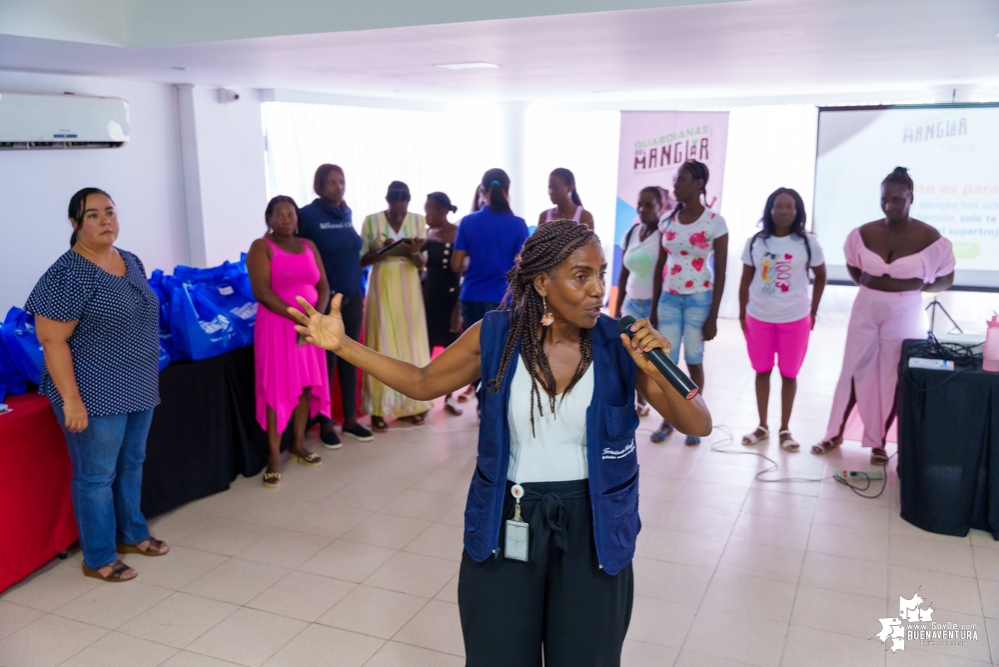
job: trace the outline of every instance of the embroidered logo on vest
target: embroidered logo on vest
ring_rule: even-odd
[[[609,448],[604,448],[602,454],[602,460],[611,460],[624,458],[636,451],[636,443],[635,439],[633,439],[627,446],[620,450],[616,450]]]

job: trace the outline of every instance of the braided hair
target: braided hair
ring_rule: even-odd
[[[525,242],[516,264],[507,274],[509,288],[502,309],[511,310],[511,326],[502,353],[496,378],[488,380],[486,387],[489,392],[500,392],[515,349],[519,342],[521,357],[531,377],[531,422],[533,434],[535,403],[539,414],[543,415],[543,404],[539,385],[545,390],[553,415],[556,408],[556,381],[543,347],[546,330],[540,323],[545,310],[543,299],[534,286],[534,281],[543,271],[552,276],[557,266],[576,250],[599,239],[589,228],[565,219],[553,221],[540,227]],[[592,329],[582,329],[580,337],[581,359],[564,393],[564,397],[583,376],[593,359],[593,346]],[[536,335],[540,328],[541,336]]]
[[[705,200],[705,204],[707,204],[706,185],[709,178],[709,171],[707,165],[701,162],[694,160],[687,160],[678,169],[687,169],[693,180],[702,180],[701,194]],[[683,202],[678,202],[667,220],[671,222],[684,207]]]

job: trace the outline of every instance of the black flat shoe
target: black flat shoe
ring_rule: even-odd
[[[325,448],[333,450],[342,448],[342,444],[334,429],[328,432],[320,432],[320,438]]]
[[[359,424],[349,428],[345,426],[341,429],[343,434],[353,438],[361,442],[370,442],[374,439],[372,432],[365,428]]]

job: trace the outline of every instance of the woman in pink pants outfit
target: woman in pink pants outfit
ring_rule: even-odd
[[[913,197],[913,183],[905,168],[897,167],[882,183],[881,206],[886,218],[865,224],[851,232],[844,244],[848,271],[860,288],[851,313],[841,374],[834,395],[829,424],[824,439],[812,447],[813,454],[823,454],[840,445],[846,420],[855,402],[864,424],[863,446],[872,448],[871,463],[884,465],[888,458],[884,448],[886,432],[895,415],[895,391],[902,340],[926,336],[921,292],[941,292],[953,284],[955,261],[951,243],[932,226],[908,216]]]

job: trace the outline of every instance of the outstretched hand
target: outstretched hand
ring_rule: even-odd
[[[296,298],[304,312],[293,307],[288,308],[289,314],[296,323],[295,330],[304,336],[306,341],[319,347],[335,352],[339,351],[346,337],[340,310],[343,297],[342,293],[338,293],[332,299],[329,316],[321,314],[301,296]]]
[[[651,377],[659,372],[651,361],[646,357],[646,353],[654,349],[662,349],[664,353],[668,355],[671,348],[669,340],[654,328],[651,325],[648,319],[642,319],[632,324],[633,338],[624,333],[620,335],[623,343],[639,369]]]

